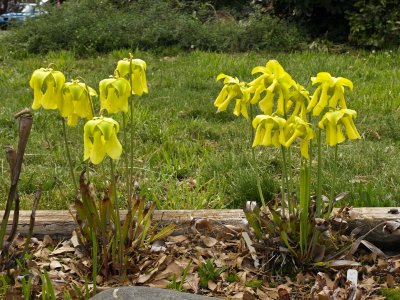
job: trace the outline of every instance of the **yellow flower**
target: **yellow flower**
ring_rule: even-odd
[[[310,101],[309,92],[302,86],[301,85],[296,83],[295,88],[296,89],[290,92],[288,100],[286,104],[286,112],[290,112],[289,111],[294,104],[294,108],[292,114],[294,116],[298,116],[305,121],[307,121],[306,108],[307,105]]]
[[[57,109],[59,101],[62,97],[62,92],[63,86],[65,82],[65,76],[60,71],[56,71],[50,68],[41,68],[34,71],[31,77],[30,82],[30,86],[34,91],[34,100],[32,105],[32,109],[36,110],[43,106],[44,109]]]
[[[128,110],[128,99],[130,95],[131,89],[128,80],[122,77],[112,78],[102,80],[99,84],[101,109],[106,109],[110,113],[116,113],[120,111],[127,112]]]
[[[252,88],[254,95],[250,102],[253,104],[259,102],[259,105],[264,114],[268,115],[272,114],[274,104],[273,101],[275,95],[278,95],[278,100],[276,108],[276,114],[280,116],[285,116],[285,109],[284,105],[285,101],[289,96],[290,88],[296,84],[291,77],[276,60],[271,60],[267,62],[266,66],[260,66],[256,67],[252,70],[252,74],[262,73],[262,75],[249,84]],[[264,98],[259,101],[260,97],[262,92],[266,92]]]
[[[286,122],[286,120],[278,116],[262,115],[257,115],[252,122],[253,127],[256,129],[255,137],[253,143],[253,147],[260,145],[266,146],[273,145],[276,147],[280,147],[280,145],[284,145],[286,141],[285,138],[284,129]]]
[[[301,138],[300,147],[301,155],[308,160],[309,156],[309,141],[315,137],[314,131],[309,124],[300,117],[294,116],[289,119],[286,124],[285,133],[287,139],[284,145],[286,148],[290,147],[293,142],[298,138]]]
[[[250,103],[250,94],[249,90],[244,82],[240,82],[238,78],[235,78],[221,73],[217,77],[217,81],[223,79],[224,79],[224,86],[213,104],[218,108],[218,112],[225,111],[227,108],[231,100],[236,99],[236,104],[234,110],[234,114],[237,116],[243,115],[247,119],[249,118],[247,108]]]
[[[313,84],[320,84],[318,88],[315,91],[307,108],[307,112],[313,110],[313,115],[317,116],[327,107],[334,109],[337,109],[338,103],[340,107],[342,109],[347,108],[344,96],[344,87],[349,87],[351,91],[353,88],[353,83],[349,80],[345,78],[341,77],[332,77],[329,73],[325,72],[321,72],[317,74],[317,76],[311,78]]]
[[[87,122],[84,127],[84,160],[90,159],[93,164],[97,164],[101,163],[107,153],[114,160],[118,160],[122,152],[122,146],[117,138],[117,134],[119,130],[119,125],[116,121],[111,118],[101,117],[96,117]]]
[[[118,76],[124,77],[129,74],[131,77],[132,90],[132,94],[135,94],[141,97],[143,93],[148,93],[148,90],[145,71],[147,67],[146,62],[140,59],[129,59],[125,58],[125,59],[119,61],[117,65],[116,73],[118,73]]]
[[[92,119],[93,117],[91,98],[93,96],[98,96],[95,90],[83,83],[78,80],[73,80],[70,82],[65,83],[63,91],[63,97],[58,106],[62,117],[68,118],[68,126],[75,126],[77,123],[79,117],[88,119]]]
[[[357,115],[356,111],[348,109],[339,109],[341,110],[331,111],[326,113],[318,124],[321,129],[326,129],[326,143],[331,146],[335,146],[336,144],[341,143],[346,140],[342,130],[344,126],[347,137],[352,140],[357,139],[361,139],[361,137],[357,130],[353,121]]]

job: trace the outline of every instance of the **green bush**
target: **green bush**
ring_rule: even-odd
[[[111,1],[80,0],[82,1],[67,1],[62,6],[51,9],[48,14],[13,29],[8,39],[19,49],[24,49],[32,53],[46,53],[50,51],[62,49],[72,51],[79,55],[90,55],[125,48],[129,49],[160,50],[167,48],[190,49],[199,49],[213,51],[243,51],[255,49],[270,50],[291,50],[300,48],[304,39],[296,28],[284,21],[261,13],[253,6],[253,12],[247,17],[239,21],[232,17],[221,16],[216,11],[209,13],[210,7],[205,4],[199,5],[197,10],[187,10],[177,7],[175,3],[159,0],[152,1],[140,0],[125,4],[123,8],[115,5]]]
[[[335,42],[342,42],[347,41],[349,30],[349,25],[346,17],[346,13],[352,10],[355,0],[283,0],[279,1],[274,1],[271,10],[276,14],[274,15],[282,16],[286,19],[293,21],[300,26],[301,26],[314,38],[322,38],[334,41]]]
[[[356,11],[348,14],[350,26],[350,33],[349,40],[355,44],[360,46],[375,47],[398,47],[400,44],[400,8],[398,0],[374,1],[368,0],[370,1],[361,0],[363,1],[358,1],[354,4]]]

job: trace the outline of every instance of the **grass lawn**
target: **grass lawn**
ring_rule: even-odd
[[[280,163],[279,152],[273,148],[260,148],[256,150],[256,162],[251,159],[249,125],[243,118],[236,118],[232,113],[232,106],[224,113],[216,114],[213,102],[223,85],[214,79],[221,72],[238,77],[242,80],[251,80],[251,70],[254,66],[263,65],[270,59],[277,59],[294,79],[313,91],[309,78],[321,71],[348,78],[354,82],[354,91],[347,93],[349,107],[358,111],[356,123],[362,137],[361,141],[342,144],[339,149],[339,173],[335,192],[349,191],[350,195],[344,201],[356,206],[398,206],[400,202],[400,165],[399,161],[400,133],[399,111],[400,97],[400,54],[389,52],[355,52],[340,54],[309,52],[285,54],[281,53],[254,53],[226,54],[206,53],[198,51],[170,56],[156,56],[149,53],[136,52],[134,56],[146,60],[148,67],[149,95],[135,99],[134,126],[135,178],[143,195],[163,209],[240,208],[245,200],[258,200],[255,171],[261,175],[264,193],[270,200],[279,189]],[[98,82],[112,74],[118,60],[127,56],[127,51],[115,51],[109,54],[83,59],[76,59],[68,52],[53,53],[43,56],[33,56],[10,52],[0,46],[0,145],[16,144],[17,128],[13,114],[25,107],[30,107],[34,95],[28,83],[33,70],[54,63],[66,76],[68,80],[78,76],[83,77],[89,85],[98,90]],[[19,190],[23,209],[30,209],[35,191],[40,185],[43,192],[40,209],[66,209],[73,201],[73,186],[69,176],[62,137],[62,125],[57,112],[40,110],[35,112],[33,128],[20,181]],[[83,132],[81,123],[75,128],[67,128],[74,161],[76,177],[87,165],[83,160]],[[107,163],[96,167],[90,166],[90,176],[100,191],[104,188],[106,179],[110,177]],[[0,160],[0,193],[5,200],[9,183],[9,171],[4,155]],[[329,192],[333,151],[326,151],[323,191]],[[122,159],[117,166],[123,175]],[[5,201],[1,201],[0,209],[4,208]],[[123,195],[124,187],[122,181],[120,189]],[[119,115],[116,120],[123,121]]]

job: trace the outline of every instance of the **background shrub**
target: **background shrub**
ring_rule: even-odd
[[[348,14],[348,17],[350,25],[350,41],[360,46],[375,47],[389,47],[400,46],[400,6],[398,0],[372,1],[363,1],[358,1],[354,4],[355,10],[354,12]]]
[[[107,52],[122,48],[150,50],[160,50],[173,47],[180,49],[198,49],[214,51],[243,51],[255,49],[272,50],[291,50],[301,48],[304,38],[296,28],[285,21],[261,13],[257,6],[251,6],[252,12],[246,17],[239,20],[227,13],[218,13],[213,6],[202,2],[191,5],[178,5],[174,2],[158,0],[151,1],[141,0],[130,3],[115,5],[110,1],[104,1],[82,0],[83,1],[67,1],[60,7],[51,8],[48,15],[31,20],[22,26],[15,28],[10,36],[14,45],[33,53],[46,53],[53,50],[67,50],[72,51],[79,55],[89,55],[95,53]]]
[[[270,8],[274,13],[276,15],[292,21],[301,26],[314,38],[323,38],[337,42],[342,42],[347,41],[349,30],[349,24],[346,18],[346,13],[352,10],[355,0],[282,0],[277,1],[272,1],[273,5]]]
[[[270,9],[276,15],[292,21],[305,29],[312,38],[326,39],[336,42],[349,42],[357,46],[382,48],[400,46],[400,6],[398,0],[384,0],[380,1],[368,0],[281,0],[279,1],[266,1],[271,3]],[[264,5],[264,9],[268,8]]]

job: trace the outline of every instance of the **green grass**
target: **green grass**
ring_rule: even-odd
[[[362,140],[341,145],[339,149],[340,166],[336,192],[351,191],[346,201],[357,206],[392,206],[400,204],[400,165],[398,159],[400,135],[399,109],[400,99],[400,53],[383,53],[354,52],[343,54],[309,52],[295,53],[261,53],[223,54],[199,52],[194,51],[163,58],[149,53],[137,52],[134,56],[144,59],[148,65],[149,95],[135,99],[134,128],[135,177],[141,189],[141,193],[164,209],[240,208],[246,200],[258,200],[255,171],[262,175],[263,190],[269,200],[279,188],[280,154],[273,148],[256,149],[256,162],[251,160],[249,126],[244,119],[233,116],[231,106],[229,112],[216,114],[213,102],[222,86],[214,80],[221,71],[247,81],[251,79],[251,70],[254,66],[263,65],[270,59],[278,59],[294,79],[311,89],[310,78],[320,71],[330,72],[334,76],[342,76],[351,79],[355,86],[354,91],[348,93],[349,107],[358,111],[356,124],[362,136]],[[13,118],[14,113],[31,105],[33,94],[28,84],[33,69],[55,63],[68,79],[78,76],[84,77],[89,85],[98,89],[98,82],[112,74],[118,60],[127,56],[128,51],[115,51],[109,54],[83,59],[76,59],[68,52],[51,53],[44,56],[32,56],[22,52],[12,52],[0,47],[0,146],[16,143],[17,136],[16,123]],[[61,123],[56,112],[40,110],[35,112],[34,125],[27,151],[19,188],[23,209],[30,209],[36,188],[41,184],[43,191],[40,209],[66,209],[73,201],[73,186],[69,176],[61,133]],[[67,128],[75,163],[76,177],[87,164],[82,161],[83,151],[82,123],[76,128]],[[91,179],[103,190],[109,173],[107,163],[91,169]],[[3,155],[0,159],[0,194],[6,196],[9,182],[9,172]],[[328,151],[324,176],[324,191],[330,192],[330,170],[332,153]],[[118,165],[121,174],[123,164],[121,159]],[[2,200],[0,208],[5,207]]]
[[[386,299],[391,300],[399,300],[400,298],[400,290],[398,288],[394,289],[389,289],[390,288],[386,289],[382,289],[382,295],[386,297]]]

